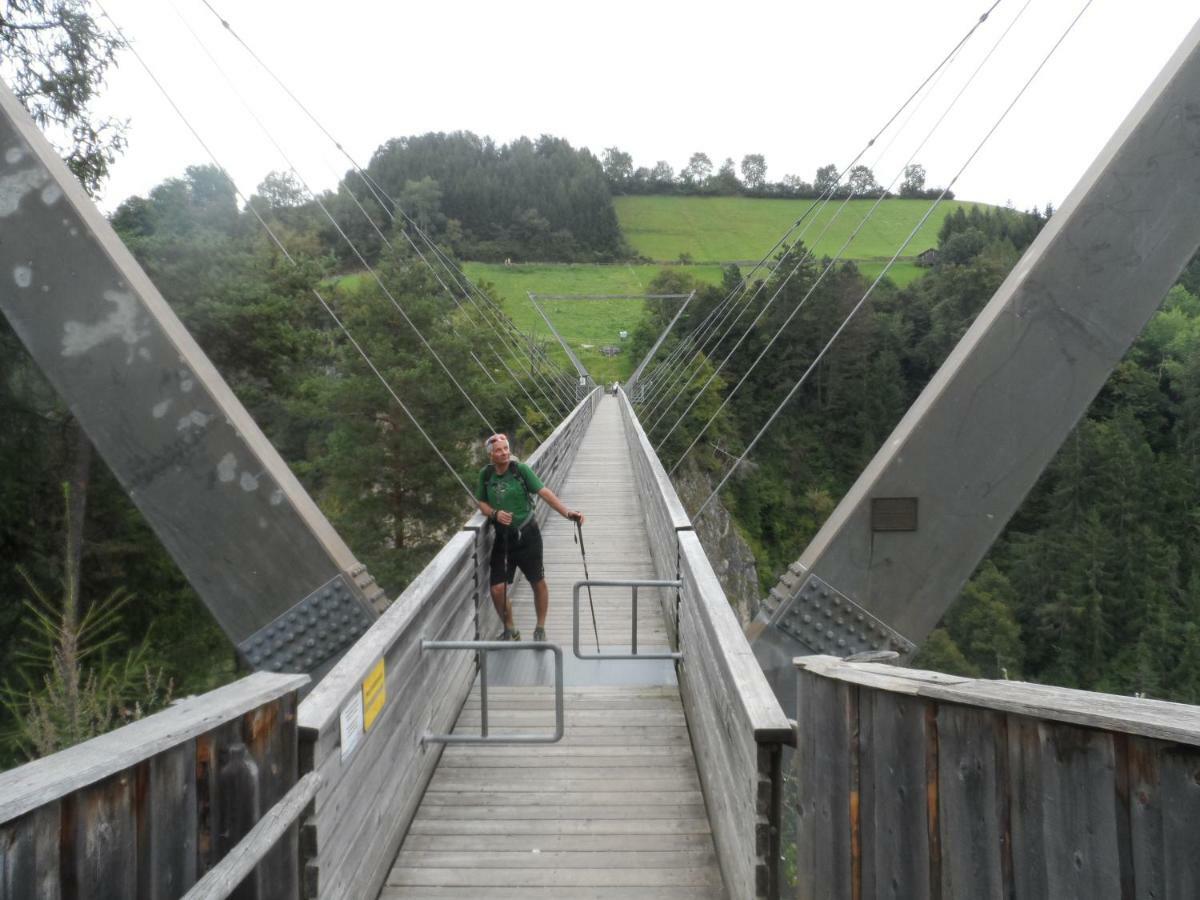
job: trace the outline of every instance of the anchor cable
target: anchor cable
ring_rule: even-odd
[[[1087,0],[970,154],[951,180],[934,201],[882,270],[797,380],[750,442],[697,510],[693,522],[699,518],[802,386],[806,383],[809,377],[863,306],[899,256],[914,238],[954,185],[995,133],[1092,4],[1094,0]]]

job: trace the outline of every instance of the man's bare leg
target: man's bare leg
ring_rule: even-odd
[[[537,628],[544,628],[548,610],[548,588],[546,580],[543,578],[532,586],[534,595],[535,609],[537,620]]]
[[[502,583],[489,586],[494,606],[506,629],[513,630],[513,614],[511,598],[507,597],[506,585]]]

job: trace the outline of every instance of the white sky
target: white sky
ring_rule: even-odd
[[[646,167],[663,158],[678,171],[698,149],[714,160],[763,152],[771,181],[791,172],[811,181],[820,164],[847,164],[986,9],[992,0],[845,0],[826,4],[747,1],[731,4],[610,0],[600,5],[541,0],[521,2],[391,3],[356,0],[209,0],[362,164],[385,139],[430,131],[469,130],[505,142],[521,135],[555,134],[597,153],[615,144]],[[1028,207],[1062,200],[1197,20],[1196,4],[1179,0],[1095,0],[1036,82],[955,186],[958,198]],[[312,186],[331,188],[348,165],[328,141],[287,102],[198,0],[101,0],[243,191],[250,193],[268,171],[288,167],[184,25],[189,23]],[[902,128],[894,126],[862,159],[887,184],[911,157],[926,166],[930,185],[948,183],[1085,1],[1031,0],[1003,0]],[[117,165],[103,204],[107,209],[208,158],[132,57],[126,55],[103,100],[104,111],[131,119],[130,149]],[[920,144],[979,63],[1015,19],[1012,30],[927,144]]]

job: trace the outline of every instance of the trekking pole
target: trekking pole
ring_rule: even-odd
[[[509,549],[508,530],[506,525],[503,537],[503,564],[504,568],[503,575],[503,587],[504,613],[502,619],[502,627],[504,631],[510,631],[507,622],[509,615],[510,603],[508,595],[508,553]]]
[[[577,513],[573,518],[576,526],[576,530],[575,541],[580,548],[585,576],[585,580],[590,581],[586,560],[586,553],[582,533],[582,525]],[[596,643],[597,653],[600,653],[600,647],[598,633],[590,582],[587,586],[589,601]]]

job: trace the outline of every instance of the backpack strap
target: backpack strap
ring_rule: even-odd
[[[530,490],[529,484],[524,474],[515,461],[509,464],[512,468],[525,491],[527,497],[534,497],[534,492]],[[496,470],[494,464],[489,463],[487,467],[487,475],[485,479],[485,492],[492,482],[502,477]]]

